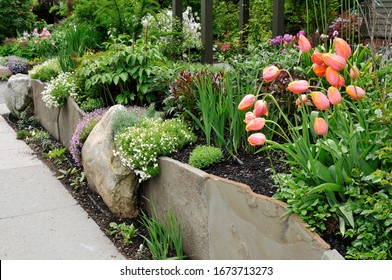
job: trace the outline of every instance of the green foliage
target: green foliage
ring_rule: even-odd
[[[223,153],[221,149],[216,147],[208,146],[197,146],[191,153],[189,159],[189,164],[194,167],[202,169],[210,166],[219,162],[223,157]]]
[[[13,38],[25,31],[30,30],[35,19],[35,16],[32,11],[33,5],[33,0],[21,0],[17,1],[11,0],[2,0],[0,3],[0,43],[6,38]]]
[[[151,259],[156,260],[181,260],[185,259],[183,251],[183,242],[181,226],[178,220],[174,214],[170,212],[166,212],[162,217],[163,221],[162,224],[158,219],[157,215],[154,208],[153,217],[149,217],[145,212],[141,218],[141,222],[145,227],[149,236],[142,236],[145,241],[151,255]]]
[[[142,28],[141,20],[147,13],[154,14],[159,6],[157,4],[155,0],[105,0],[101,1],[77,0],[74,5],[76,18],[79,22],[83,22],[95,27],[103,33],[107,33],[110,29],[113,35],[127,34],[136,38],[141,34]]]
[[[48,151],[50,152],[44,153],[43,152],[43,157],[48,158],[52,160],[57,164],[59,164],[63,163],[66,159],[65,155],[66,149],[67,148],[53,148],[55,149]]]
[[[122,36],[119,42],[115,41],[107,44],[107,51],[94,54],[85,54],[81,60],[81,64],[76,71],[77,76],[85,80],[85,88],[88,90],[95,87],[101,88],[102,95],[107,105],[112,105],[116,103],[127,105],[138,105],[154,102],[155,96],[151,91],[153,84],[151,77],[154,63],[164,60],[156,46],[151,46],[147,44],[142,40],[138,40],[134,45],[129,46],[124,43],[129,41],[129,37]]]
[[[112,222],[108,225],[114,230],[109,231],[109,235],[113,235],[117,238],[118,237],[122,237],[124,241],[124,244],[128,245],[132,244],[132,239],[136,237],[137,235],[137,229],[135,229],[134,225],[132,222],[129,226],[126,222],[120,224],[114,223],[116,222]]]
[[[26,139],[26,138],[31,136],[31,134],[29,130],[24,129],[22,130],[17,131],[16,137],[19,141],[20,140]]]
[[[249,33],[249,42],[254,45],[256,45],[265,40],[265,38],[271,38],[272,14],[272,1],[262,0],[251,0],[250,3],[250,14],[251,16],[249,22],[249,26],[247,29]]]
[[[132,169],[139,177],[139,183],[159,174],[158,156],[170,155],[173,152],[184,147],[185,145],[195,141],[195,135],[190,131],[186,124],[178,119],[167,120],[163,121],[159,119],[145,119],[142,123],[128,128],[122,132],[117,134],[114,139],[115,147],[115,155],[119,157],[123,165]]]
[[[112,123],[112,131],[114,136],[117,134],[122,132],[129,127],[139,124],[146,118],[156,119],[160,117],[159,113],[155,111],[154,104],[151,104],[148,109],[139,107],[133,107],[129,108],[125,111],[126,110],[118,110],[113,114]]]
[[[99,42],[99,35],[95,29],[91,26],[86,24],[82,24],[73,27],[71,26],[66,29],[62,37],[62,40],[58,50],[58,58],[61,68],[65,72],[71,72],[77,68],[78,60],[87,50],[99,48],[97,42]]]
[[[59,62],[57,58],[53,58],[46,61],[41,64],[35,65],[29,72],[29,74],[32,79],[36,79],[40,80],[44,82],[50,81],[53,77],[54,78],[61,73],[61,68]]]
[[[94,98],[86,97],[86,99],[80,103],[80,107],[83,111],[88,112],[93,111],[93,110],[105,107],[105,103],[102,97]]]

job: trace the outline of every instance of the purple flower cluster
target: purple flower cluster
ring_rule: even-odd
[[[29,63],[29,62],[27,59],[15,56],[9,56],[8,58],[8,62],[4,65],[7,67],[8,67],[13,74],[23,73],[27,70]]]
[[[289,44],[298,39],[301,34],[305,36],[306,34],[306,33],[303,29],[296,34],[296,36],[288,34],[284,34],[283,36],[279,35],[274,38],[273,37],[270,41],[270,44],[273,46],[280,45],[283,43]]]
[[[91,112],[86,114],[78,123],[71,139],[71,143],[70,152],[74,161],[77,165],[81,165],[81,151],[84,143],[88,135],[94,127],[96,125],[106,112],[108,110],[105,108],[100,108],[102,109],[97,109]]]

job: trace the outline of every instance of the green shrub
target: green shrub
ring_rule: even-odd
[[[189,159],[189,164],[194,167],[202,169],[210,166],[219,162],[223,157],[223,153],[221,149],[216,147],[208,146],[197,146],[191,153]]]
[[[114,139],[115,147],[114,154],[119,157],[123,165],[134,170],[139,177],[139,183],[159,174],[158,156],[168,155],[173,152],[184,147],[186,144],[194,142],[196,137],[189,129],[185,123],[178,119],[165,120],[157,119],[145,119],[142,123],[128,128],[122,132],[117,134]]]
[[[29,74],[32,79],[36,79],[40,80],[44,82],[48,81],[60,74],[61,70],[61,68],[59,62],[57,58],[53,58],[48,60],[41,64],[35,65],[29,72]]]
[[[0,0],[0,42],[2,42],[6,37],[11,38],[15,37],[19,34],[27,30],[30,30],[35,19],[35,16],[32,11],[34,0],[21,0],[17,1],[13,0]]]

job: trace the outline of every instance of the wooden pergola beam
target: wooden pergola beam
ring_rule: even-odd
[[[274,0],[273,7],[272,29],[272,33],[273,37],[275,37],[279,35],[283,35],[284,31],[284,0]]]

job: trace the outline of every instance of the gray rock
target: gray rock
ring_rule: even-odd
[[[11,71],[8,67],[2,66],[0,64],[0,79],[5,77],[9,78],[8,77],[12,76],[12,72]]]
[[[119,217],[124,218],[132,218],[138,215],[138,198],[137,193],[139,184],[134,172],[128,168],[124,167],[121,163],[119,158],[113,155],[114,145],[112,138],[112,132],[111,125],[113,113],[117,110],[126,110],[122,105],[115,105],[109,109],[103,117],[94,128],[88,137],[82,148],[82,162],[88,183],[89,188],[98,193],[112,212]]]
[[[5,88],[4,93],[5,102],[8,108],[13,115],[19,118],[27,118],[33,116],[34,114],[33,92],[31,86],[31,79],[28,75],[22,74],[17,74],[10,77],[7,83],[7,87]]]

